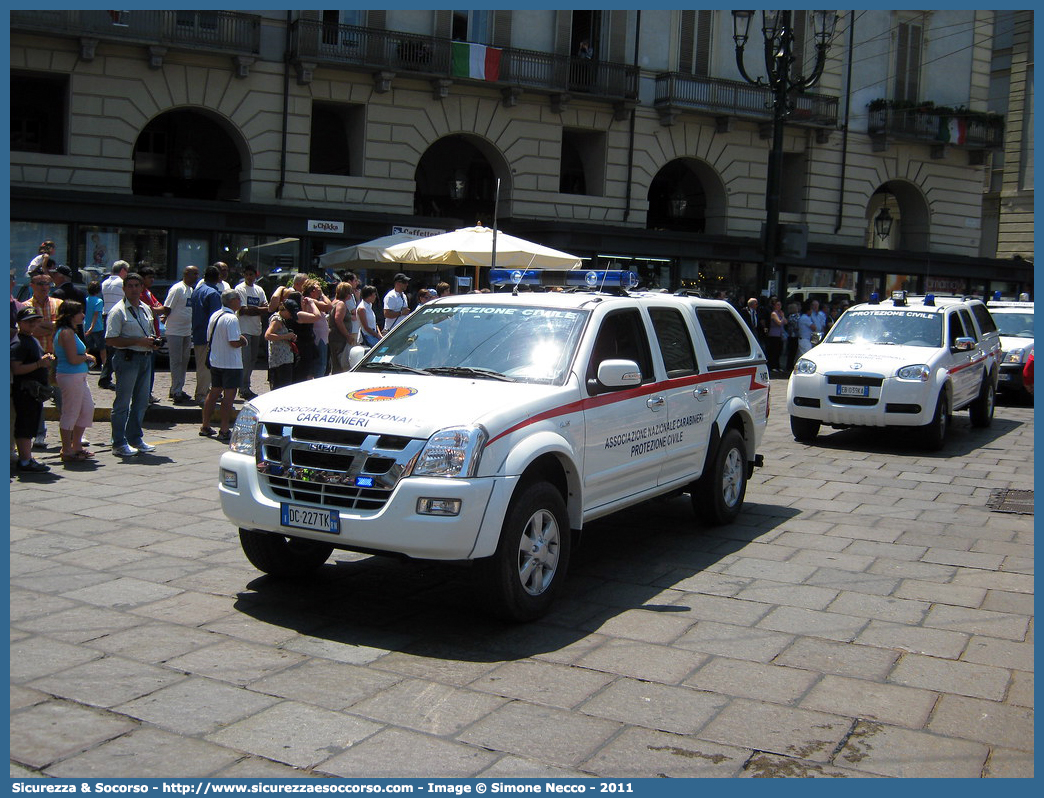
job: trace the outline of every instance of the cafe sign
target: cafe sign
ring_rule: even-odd
[[[344,234],[344,223],[339,221],[308,220],[307,225],[308,232]]]

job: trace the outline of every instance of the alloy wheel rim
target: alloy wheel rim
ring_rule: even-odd
[[[733,448],[729,452],[724,463],[722,489],[724,502],[730,508],[735,506],[739,500],[744,478],[743,469],[743,459],[738,449]]]
[[[555,516],[547,510],[539,510],[534,513],[526,524],[520,539],[518,557],[518,575],[523,588],[530,596],[539,596],[547,590],[553,580],[558,564],[560,553],[560,530]]]

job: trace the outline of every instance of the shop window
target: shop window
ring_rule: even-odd
[[[340,103],[313,102],[310,137],[309,171],[314,174],[347,175],[361,175],[362,146],[365,119],[363,106]]]
[[[605,138],[603,132],[593,131],[564,129],[562,135],[562,145],[560,157],[560,181],[559,192],[567,194],[601,196],[601,187],[604,181],[605,147]]]
[[[69,230],[67,226],[47,223],[11,221],[10,226],[10,268],[17,281],[24,281],[28,265],[39,253],[40,243],[49,240],[54,241],[56,245],[55,258],[59,264],[71,264],[69,260]]]
[[[168,262],[167,251],[168,231],[164,229],[140,228],[118,228],[119,254],[111,256],[110,265],[113,260],[122,259],[128,262],[133,270],[147,266],[155,270],[157,277],[165,279],[172,276],[168,273]]]
[[[11,150],[49,154],[66,154],[66,120],[67,112],[68,76],[45,75],[38,73],[11,73],[10,113],[11,117]]]
[[[272,236],[261,236],[249,234],[226,234],[219,237],[216,259],[229,265],[229,283],[235,285],[241,279],[243,267],[248,264],[254,266],[259,276],[259,283],[269,295],[275,286],[284,284],[288,278],[302,269],[300,258],[300,240],[292,237],[279,238]]]

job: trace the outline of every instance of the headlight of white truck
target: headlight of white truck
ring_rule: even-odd
[[[801,358],[796,362],[793,373],[810,375],[815,373],[817,369],[817,364],[812,360]]]
[[[256,443],[256,435],[258,423],[258,413],[255,407],[248,403],[241,409],[231,430],[230,449],[235,452],[251,456],[255,455]]]
[[[1012,364],[1021,364],[1024,362],[1025,350],[1021,349],[1013,349],[1004,353],[1002,361],[1003,363]]]
[[[919,364],[915,365],[911,365],[900,368],[896,373],[897,379],[926,382],[929,380],[931,372],[929,366],[925,364]]]
[[[431,436],[418,456],[412,471],[413,476],[470,477],[476,473],[483,448],[488,438],[488,433],[482,426],[473,426],[453,427],[440,430]]]

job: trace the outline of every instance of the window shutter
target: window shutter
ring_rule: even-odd
[[[614,10],[609,12],[609,41],[608,56],[610,61],[621,62],[626,60],[625,50],[626,46],[627,11],[621,10]]]
[[[435,10],[435,28],[434,32],[436,37],[447,39],[451,38],[452,32],[452,11],[448,10]]]
[[[696,28],[696,12],[691,10],[682,10],[681,15],[679,41],[679,51],[678,72],[685,74],[692,74],[695,48]]]
[[[511,29],[513,12],[509,10],[495,10],[493,13],[493,23],[492,42],[495,47],[511,47]]]
[[[694,69],[694,74],[700,76],[708,76],[710,72],[710,67],[712,36],[713,10],[699,10],[696,31],[696,47]]]
[[[907,22],[900,22],[897,27],[897,49],[895,87],[895,100],[915,102],[919,100],[919,74],[921,63],[922,29],[920,25]]]
[[[367,13],[367,26],[373,28],[382,30],[386,29],[387,21],[387,14],[386,10],[369,10]]]
[[[571,55],[571,26],[572,12],[569,10],[556,10],[556,26],[555,49],[556,54],[568,56]]]

